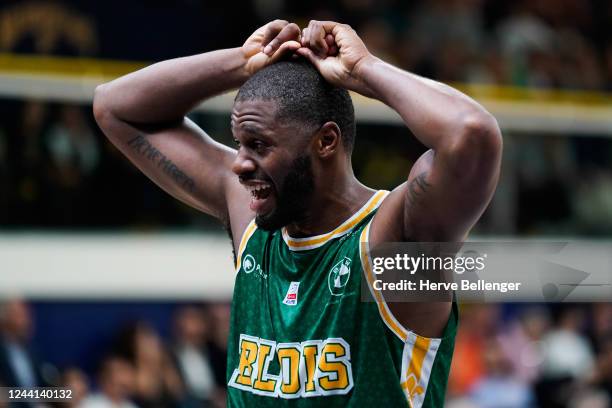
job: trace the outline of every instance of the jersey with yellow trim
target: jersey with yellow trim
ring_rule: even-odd
[[[393,317],[383,299],[374,292],[377,302],[362,302],[361,297],[361,279],[372,279],[372,271],[366,248],[370,221],[387,193],[380,190],[355,214],[332,232],[314,237],[298,239],[290,237],[284,229],[271,232],[258,229],[253,221],[246,229],[237,256],[237,271],[232,308],[230,336],[228,343],[228,407],[370,407],[374,406],[393,407],[409,406],[415,408],[442,407],[454,345],[457,321],[457,310],[455,304],[442,338],[425,338],[401,326]]]

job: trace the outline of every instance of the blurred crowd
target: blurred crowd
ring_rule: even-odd
[[[448,386],[447,408],[606,408],[612,406],[612,304],[608,304],[506,305],[465,304],[461,307],[459,328]],[[175,310],[168,336],[163,337],[160,330],[143,318],[117,327],[113,340],[108,345],[94,372],[83,370],[84,362],[75,361],[63,368],[48,364],[50,356],[39,355],[32,347],[33,340],[46,334],[33,331],[34,317],[27,302],[20,300],[10,300],[3,303],[0,309],[0,386],[62,386],[73,390],[73,400],[53,405],[58,407],[103,408],[117,407],[126,408],[172,408],[225,407],[227,340],[229,329],[229,306],[225,304],[179,305]]]
[[[172,200],[167,199],[157,187],[145,180],[103,136],[94,122],[90,106],[64,105],[31,100],[27,101],[5,101],[0,119],[0,220],[0,225],[6,227],[47,228],[128,227],[185,224],[186,209]]]
[[[612,3],[601,0],[435,0],[405,2],[390,0],[381,1],[367,0],[352,1],[341,0],[337,2],[315,2],[305,6],[286,4],[289,12],[301,17],[337,20],[350,23],[357,30],[373,53],[408,70],[444,81],[451,81],[553,88],[594,90],[612,89],[612,38],[608,28],[612,20]],[[272,17],[274,10],[265,16]]]
[[[349,22],[355,27],[373,53],[408,70],[443,81],[554,89],[612,90],[612,43],[608,28],[612,19],[612,3],[601,0],[545,0],[497,1],[487,0],[375,1],[371,0],[297,3],[274,0],[252,5],[254,13],[250,22],[254,27],[280,15],[304,25],[308,18],[331,19]],[[137,228],[178,227],[199,229],[211,226],[213,221],[168,197],[130,165],[102,135],[92,118],[91,107],[29,100],[0,100],[0,228]],[[505,133],[502,177],[493,203],[477,227],[477,234],[564,235],[607,236],[612,229],[612,140],[598,135]],[[393,188],[405,180],[407,169],[425,149],[400,126],[360,124],[353,162],[357,176],[365,183],[377,188]],[[226,114],[195,114],[193,119],[222,143],[232,143]],[[225,38],[220,33],[214,45],[230,47],[237,44],[216,44]],[[189,2],[181,7],[196,7]]]
[[[173,199],[138,172],[102,134],[93,120],[90,107],[47,103],[36,101],[3,103],[6,108],[0,121],[0,228],[22,229],[59,228],[69,229],[112,228],[150,229],[159,228],[190,228],[200,231],[216,226],[213,220]],[[504,136],[504,155],[501,179],[491,206],[477,226],[476,233],[503,235],[565,235],[608,236],[612,228],[612,138],[540,134],[536,136],[506,132]],[[404,181],[408,170],[424,149],[414,138],[408,137],[405,127],[387,125],[360,124],[353,159],[356,175],[364,183],[376,188],[392,189]],[[192,118],[221,142],[230,144],[231,136],[225,115],[197,114]]]
[[[86,372],[86,361],[73,361],[65,367],[58,367],[49,363],[53,356],[40,355],[32,346],[33,339],[46,333],[34,333],[34,316],[28,303],[22,300],[14,299],[0,305],[0,386],[11,387],[61,386],[72,390],[72,399],[50,404],[45,406],[88,408],[181,408],[225,407],[227,340],[229,329],[229,305],[223,303],[203,305],[188,305],[176,307],[168,338],[163,338],[153,323],[146,320],[135,320],[118,325],[114,338],[106,347],[93,372]],[[41,405],[29,404],[33,408]]]
[[[457,337],[449,382],[449,408],[528,408],[532,407],[551,408],[602,408],[612,406],[612,303],[587,305],[563,304],[551,306],[517,305],[502,307],[495,305],[474,304],[465,306],[461,314],[460,330]]]

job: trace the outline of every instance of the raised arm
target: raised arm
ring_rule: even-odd
[[[372,225],[371,238],[372,243],[390,241],[462,241],[481,215],[492,197],[499,175],[502,143],[500,131],[495,120],[483,107],[462,93],[446,85],[401,70],[371,55],[353,29],[343,24],[312,21],[302,36],[303,48],[297,51],[311,60],[327,80],[337,85],[380,100],[398,112],[414,135],[430,149],[412,167],[407,182],[396,188],[380,209]]]
[[[302,34],[302,46],[297,52],[308,58],[328,81],[334,84],[380,100],[398,112],[414,135],[430,149],[420,157],[410,171],[406,182],[397,187],[382,204],[372,222],[369,239],[372,245],[393,241],[413,241],[428,242],[463,241],[490,201],[499,177],[502,144],[500,131],[494,118],[475,101],[451,87],[401,70],[386,63],[370,54],[361,40],[349,26],[332,22],[312,21]],[[389,303],[389,309],[404,327],[428,337],[441,337],[451,312],[451,293],[447,292],[447,302]]]
[[[235,176],[230,171],[236,152],[212,139],[184,116],[202,100],[238,87],[253,73],[301,46],[295,40],[299,40],[300,32],[298,27],[285,21],[277,20],[262,27],[252,34],[242,47],[215,51],[203,54],[160,62],[97,87],[94,99],[94,114],[99,125],[110,141],[153,181],[176,198],[200,210],[225,221],[230,220],[233,234],[238,239],[253,215],[248,208],[249,194],[239,185]],[[283,44],[271,55],[263,53],[264,47],[270,44]]]

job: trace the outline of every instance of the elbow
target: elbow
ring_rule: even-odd
[[[487,112],[479,112],[475,114],[466,116],[460,130],[452,143],[442,152],[447,158],[458,180],[464,180],[468,182],[473,179],[486,179],[489,174],[493,180],[495,175],[499,174],[503,146],[501,132],[495,118]]]
[[[469,115],[464,118],[462,128],[456,148],[462,152],[469,154],[472,157],[482,157],[491,159],[500,160],[503,144],[501,131],[497,122],[494,116],[484,111]]]
[[[107,123],[112,114],[110,108],[108,100],[108,95],[107,84],[101,84],[96,87],[94,92],[93,103],[93,111],[94,117],[100,128],[104,128],[105,123]]]

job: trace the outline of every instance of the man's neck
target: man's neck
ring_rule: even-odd
[[[329,180],[330,182],[318,189],[317,193],[311,202],[310,209],[303,220],[287,225],[286,228],[289,235],[295,238],[313,236],[323,234],[331,231],[340,225],[349,218],[357,211],[371,198],[375,191],[361,184],[351,172],[350,177],[345,177],[339,180]]]

